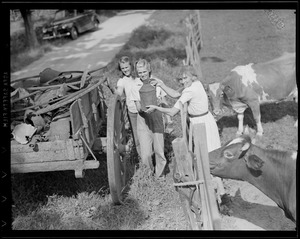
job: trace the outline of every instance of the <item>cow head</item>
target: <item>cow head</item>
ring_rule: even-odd
[[[258,157],[250,152],[252,147],[256,147],[251,144],[251,138],[247,135],[243,135],[226,143],[224,146],[209,153],[210,168],[211,174],[224,178],[228,178],[240,180],[244,180],[245,170],[249,171],[255,177],[261,174],[260,170],[264,162]]]
[[[213,83],[208,85],[207,93],[211,109],[214,115],[221,115],[223,112],[224,100],[225,95],[224,94],[224,86],[219,83]]]

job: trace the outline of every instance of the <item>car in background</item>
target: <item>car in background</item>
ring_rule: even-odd
[[[60,10],[56,11],[54,17],[51,22],[42,27],[42,31],[43,35],[42,39],[45,40],[64,37],[70,36],[69,37],[74,40],[78,38],[78,35],[87,31],[94,29],[94,30],[98,29],[100,22],[98,15],[96,14],[94,10],[83,10],[75,9],[73,10]]]

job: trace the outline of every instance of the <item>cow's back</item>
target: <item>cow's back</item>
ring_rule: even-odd
[[[295,89],[296,83],[295,60],[295,54],[287,53],[282,56],[271,61],[260,63],[253,64],[252,67],[256,75],[256,80],[258,84],[261,88],[259,91],[263,90],[265,100],[280,100],[285,98]]]

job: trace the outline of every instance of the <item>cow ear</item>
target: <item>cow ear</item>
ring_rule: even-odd
[[[249,155],[249,156],[245,158],[247,166],[250,168],[255,169],[253,170],[258,170],[262,167],[264,163],[258,156],[254,155]]]

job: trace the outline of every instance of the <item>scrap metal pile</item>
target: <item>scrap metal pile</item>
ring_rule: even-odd
[[[72,130],[70,124],[70,114],[69,110],[70,104],[87,92],[98,87],[104,81],[102,72],[104,68],[99,69],[92,71],[85,71],[59,72],[47,67],[37,76],[29,77],[12,81],[11,88],[11,136],[12,144],[23,144],[32,143],[50,141],[58,139],[67,139],[72,137]],[[91,76],[96,71],[100,72],[100,76]]]

